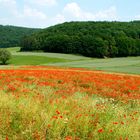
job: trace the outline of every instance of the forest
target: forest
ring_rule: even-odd
[[[20,44],[20,42],[21,38],[22,38],[27,35],[30,35],[35,32],[41,30],[39,29],[28,28],[22,27],[10,26],[6,26],[0,25],[0,48],[12,47],[19,46]]]
[[[42,30],[41,31],[25,37],[21,39],[21,51],[25,51],[42,50],[46,52],[64,53],[77,54],[78,54],[90,57],[96,57],[100,58],[107,57],[116,57],[135,56],[139,56],[140,54],[140,21],[122,22],[94,22],[88,21],[90,22],[68,22],[61,24],[49,27]]]

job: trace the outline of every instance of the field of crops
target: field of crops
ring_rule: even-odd
[[[140,138],[140,76],[135,75],[115,74],[110,74],[99,71],[91,71],[84,69],[65,69],[56,67],[34,66],[21,66],[21,67],[4,70],[0,70],[0,139],[5,140],[139,140]]]

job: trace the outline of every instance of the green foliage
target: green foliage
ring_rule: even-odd
[[[31,35],[31,34],[40,30],[40,29],[25,28],[23,27],[7,26],[4,26],[0,25],[0,48],[12,47],[19,46],[20,42],[20,39],[25,36],[27,35]]]
[[[11,54],[8,50],[4,49],[0,49],[0,60],[3,65],[5,65],[10,58],[11,58]]]
[[[37,33],[30,36],[28,36],[22,39],[21,44],[22,48],[20,49],[23,51],[42,50],[46,52],[67,53],[76,54],[80,54],[85,56],[94,57],[100,57],[98,58],[105,57],[136,56],[140,56],[140,22],[139,22],[133,21],[135,22],[73,22],[61,24],[47,28]]]

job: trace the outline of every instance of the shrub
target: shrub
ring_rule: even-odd
[[[1,64],[5,65],[10,58],[11,58],[11,54],[8,50],[4,49],[0,49],[0,58]]]

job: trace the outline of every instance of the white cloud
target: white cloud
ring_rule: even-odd
[[[57,1],[55,0],[25,0],[25,3],[28,3],[33,4],[39,6],[53,6],[57,4]]]
[[[95,14],[96,19],[103,20],[116,20],[118,18],[117,15],[117,11],[115,6],[111,6],[113,7],[108,7],[110,8],[102,11],[99,11],[99,12]]]
[[[45,7],[42,8],[31,4],[32,3],[44,6],[51,6],[56,4],[57,0],[29,0],[31,1],[24,0],[24,4],[22,8],[20,7],[19,9],[18,5],[17,0],[0,0],[0,23],[3,24],[8,24],[21,26],[36,27],[45,27],[56,24],[65,22],[66,21],[77,21],[97,20],[116,20],[117,18],[117,12],[116,7],[113,6],[101,11],[96,12],[98,13],[94,13],[87,11],[83,10],[76,2],[74,2],[66,4],[64,8],[53,16],[49,17],[49,13],[46,13],[47,10],[44,9]]]
[[[49,21],[46,15],[43,13],[34,9],[30,9],[29,7],[25,7],[24,11],[20,13],[16,13],[14,16],[4,18],[0,18],[0,23],[6,25],[14,25],[19,26],[34,27],[45,27],[47,26]]]
[[[77,3],[73,2],[71,3],[69,3],[64,7],[63,14],[66,18],[66,19],[73,20],[71,19],[78,20],[116,20],[117,18],[117,11],[115,6],[109,7],[108,9],[100,11],[96,13],[92,13],[87,11],[85,11],[82,9],[80,7]]]
[[[39,9],[32,8],[28,6],[24,6],[23,10],[14,17],[16,17],[16,21],[19,22],[17,23],[23,26],[34,27],[43,27],[47,25],[48,18],[46,14],[41,11],[37,10]]]
[[[63,15],[59,14],[57,14],[55,18],[54,18],[56,23],[61,23],[65,22],[65,17]]]
[[[49,21],[47,25],[53,25],[62,23],[66,21],[64,16],[61,14],[57,14],[57,15],[51,18],[49,18]]]
[[[7,5],[12,4],[12,5],[16,4],[16,0],[0,0],[1,5],[2,4],[7,4],[5,5],[9,4]]]
[[[0,23],[6,25],[10,25],[8,24],[13,25],[23,26],[36,27],[43,27],[47,26],[48,19],[46,15],[46,14],[39,10],[26,5],[25,5],[22,10],[21,8],[19,11],[18,6],[18,4],[17,6],[16,0],[0,0]],[[3,14],[2,12],[3,10]]]
[[[136,15],[135,18],[135,20],[140,20],[140,15]]]
[[[0,0],[0,10],[1,14],[0,15],[3,13],[5,14],[3,15],[11,15],[16,13],[17,5],[16,0]]]
[[[83,14],[81,9],[77,3],[73,2],[74,3],[68,3],[64,8],[63,12],[64,14],[68,14],[69,15],[77,18],[81,18],[81,17]]]
[[[47,17],[43,12],[36,10],[38,9],[27,7],[29,6],[25,6],[23,10],[23,14],[22,12],[21,17],[27,18],[25,17],[31,18],[35,18],[39,20],[42,19],[46,19]]]

